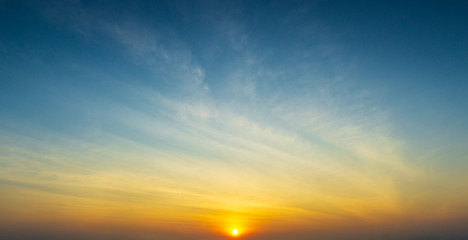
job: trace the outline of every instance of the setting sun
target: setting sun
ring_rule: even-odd
[[[233,229],[232,232],[233,235],[238,235],[239,232],[238,229]]]

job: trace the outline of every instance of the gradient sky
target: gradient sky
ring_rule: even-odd
[[[232,228],[240,229],[238,239],[468,239],[468,51],[468,3],[464,1],[269,1],[2,1],[0,5],[0,238],[5,239],[203,239],[214,240],[231,239]]]

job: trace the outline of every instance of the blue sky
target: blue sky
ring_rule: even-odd
[[[139,228],[148,217],[158,227],[169,231],[175,227],[165,223],[191,223],[182,231],[211,236],[219,230],[236,225],[249,236],[265,239],[275,229],[284,234],[303,234],[304,229],[327,232],[340,226],[353,226],[360,229],[367,224],[399,225],[404,230],[405,220],[423,224],[461,222],[468,214],[467,170],[468,76],[468,29],[467,4],[461,1],[437,2],[433,1],[389,2],[349,1],[180,1],[48,1],[44,2],[0,1],[0,190],[7,194],[0,198],[3,222],[15,222],[17,228],[42,220],[73,223],[94,221],[111,225],[128,213]],[[42,199],[24,215],[21,206],[29,205],[31,199]],[[429,237],[447,234],[428,230]],[[85,206],[81,212],[70,210],[75,206]],[[452,229],[454,233],[467,237],[460,229]],[[149,217],[144,211],[156,213]]]

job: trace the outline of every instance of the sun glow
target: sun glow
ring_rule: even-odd
[[[237,236],[239,233],[238,229],[236,228],[235,227],[232,231],[232,234],[235,236]]]

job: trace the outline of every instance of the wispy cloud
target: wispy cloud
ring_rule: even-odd
[[[113,79],[111,73],[100,76],[113,82],[112,90],[102,88],[102,96],[83,100],[84,106],[73,107],[80,114],[91,116],[84,130],[76,134],[58,133],[51,128],[31,127],[30,131],[17,132],[2,129],[0,164],[0,187],[15,196],[35,196],[41,200],[37,204],[47,210],[34,213],[45,215],[52,204],[62,204],[63,212],[81,216],[80,210],[69,210],[76,204],[88,211],[96,211],[95,218],[110,219],[127,217],[140,221],[217,225],[233,216],[258,225],[267,224],[278,225],[290,221],[297,227],[306,228],[312,221],[318,228],[334,223],[373,223],[401,217],[413,202],[406,200],[410,197],[429,196],[421,192],[414,193],[401,185],[414,180],[428,192],[431,187],[424,184],[437,182],[414,164],[405,154],[406,142],[393,136],[393,124],[386,109],[375,104],[376,95],[372,90],[355,86],[350,73],[353,67],[340,54],[340,46],[334,46],[333,36],[316,23],[299,27],[301,39],[315,40],[310,44],[279,59],[277,54],[267,47],[257,50],[260,41],[249,33],[245,22],[215,14],[210,17],[216,36],[229,44],[226,59],[232,58],[224,69],[207,68],[207,61],[196,57],[188,39],[180,37],[176,32],[168,33],[131,18],[111,21],[94,13],[78,1],[56,8],[75,13],[69,16],[57,10],[46,11],[51,20],[65,25],[87,38],[106,39],[106,43],[115,44],[127,63],[150,72],[150,76]],[[287,26],[305,14],[304,10],[287,16],[283,24]],[[0,198],[19,210],[27,197],[16,203],[12,199]],[[453,211],[452,201],[448,206],[437,206],[441,213]],[[323,71],[323,61],[330,65]],[[96,75],[91,69],[85,75]]]

